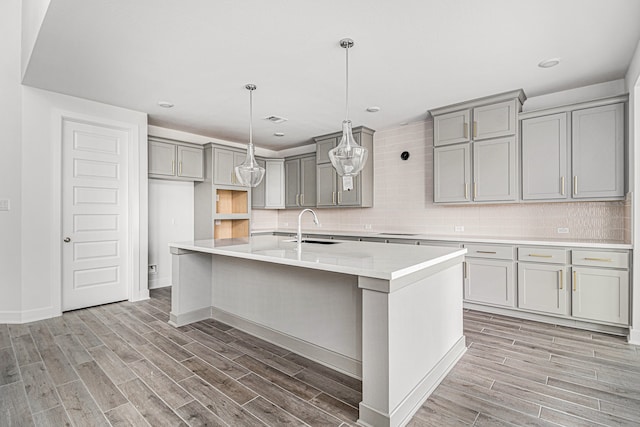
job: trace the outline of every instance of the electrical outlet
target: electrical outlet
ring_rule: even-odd
[[[557,229],[557,233],[564,234],[569,233],[569,228],[564,227],[560,227],[558,228]]]
[[[372,229],[372,225],[370,224],[364,224],[364,229],[366,230],[370,230]]]
[[[464,226],[460,225],[456,226],[454,226],[454,231],[457,232],[464,232]]]
[[[1,199],[0,202],[0,211],[9,211],[10,209],[10,201],[7,199]]]
[[[157,274],[157,265],[155,264],[148,266],[148,273],[151,274]]]

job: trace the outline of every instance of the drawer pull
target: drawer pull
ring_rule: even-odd
[[[612,262],[612,259],[610,258],[605,258],[589,257],[585,257],[584,260],[589,261],[593,261],[608,262]]]
[[[528,254],[529,257],[548,258],[552,258],[552,255],[537,254],[533,253],[532,254]]]
[[[577,289],[577,273],[575,270],[573,273],[573,291],[575,292]]]
[[[562,290],[563,290],[563,272],[561,269],[559,272],[558,270],[559,280],[559,289]]]
[[[482,251],[478,250],[477,252],[476,250],[476,253],[489,254],[497,254],[497,252],[493,251]]]

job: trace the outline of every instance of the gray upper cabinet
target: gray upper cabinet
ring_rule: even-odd
[[[518,197],[517,178],[517,170],[518,161],[516,141],[515,137],[509,137],[475,142],[473,146],[473,200],[481,202],[500,201],[516,201]]]
[[[434,201],[437,203],[466,202],[470,201],[471,167],[471,147],[469,143],[442,147],[438,147],[434,149]]]
[[[478,202],[489,203],[517,201],[519,196],[519,177],[518,114],[525,97],[521,90],[511,92],[441,108],[430,111],[434,118],[434,203],[465,203]]]
[[[566,112],[523,120],[521,125],[522,131],[522,200],[559,199],[565,199],[569,196],[568,187],[568,163],[569,153],[567,117]]]
[[[188,181],[201,181],[204,179],[203,172],[203,148],[197,145],[155,138],[149,138],[148,149],[148,173],[150,178],[155,178]]]
[[[374,161],[373,138],[374,131],[365,127],[355,127],[353,131],[353,136],[356,142],[369,150],[368,159],[364,168],[353,180],[353,189],[349,191],[343,190],[343,182],[333,167],[327,153],[340,142],[341,132],[315,138],[316,144],[316,207],[373,207],[373,165]]]
[[[265,170],[265,176],[260,184],[252,189],[251,193],[252,203],[252,209],[265,209],[266,201],[266,184],[268,176],[267,172]],[[255,158],[258,165],[266,169],[266,163],[265,159]]]
[[[625,145],[624,110],[624,97],[615,98],[568,106],[542,111],[526,113],[521,121],[522,137],[522,200],[547,200],[622,199],[625,194],[625,168],[624,159]]]
[[[472,136],[475,141],[512,135],[516,135],[517,115],[519,108],[516,100],[510,100],[508,101],[477,107],[473,109],[473,115]]]
[[[615,104],[605,106],[579,110],[572,112],[572,164],[573,180],[572,197],[579,198],[623,197],[625,192],[624,183],[624,104]]]
[[[315,168],[316,162],[316,155],[305,155],[285,159],[284,166],[285,198],[285,208],[312,207],[316,207],[316,172]]]
[[[471,109],[464,109],[466,110],[457,111],[441,115],[434,117],[434,146],[438,146],[461,143],[470,141],[470,135],[469,126],[471,119]]]
[[[224,148],[214,147],[214,184],[221,185],[241,186],[235,174],[235,166],[242,164],[246,156],[246,151],[235,150]]]

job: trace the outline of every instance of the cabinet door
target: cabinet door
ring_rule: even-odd
[[[269,173],[266,169],[265,176],[260,184],[256,187],[251,189],[252,201],[252,209],[260,209],[265,208],[266,186],[267,181],[269,181]],[[265,160],[261,159],[256,159],[257,163],[261,166],[266,168],[266,164]]]
[[[316,177],[317,191],[317,207],[331,207],[336,206],[337,201],[336,192],[336,179],[337,175],[331,163],[326,163],[324,164],[317,165],[316,171],[317,171]]]
[[[573,197],[578,198],[611,197],[624,197],[624,108],[623,103],[605,106],[580,110],[572,112],[572,149]]]
[[[485,106],[473,108],[473,140],[480,140],[507,136],[516,134],[516,126],[517,122],[516,117],[517,112],[516,101],[512,100]]]
[[[175,176],[176,156],[176,146],[173,144],[156,141],[149,141],[148,162],[148,174],[154,175],[171,176]]]
[[[569,181],[567,173],[568,159],[567,126],[567,117],[565,112],[548,116],[522,120],[522,185],[523,191],[522,198],[526,200],[562,199],[568,198],[568,187]]]
[[[470,150],[470,143],[462,144],[444,147],[438,147],[434,149],[434,203],[465,202],[470,201],[471,161]]]
[[[338,137],[326,138],[328,139],[318,140],[316,143],[316,160],[317,164],[320,164],[330,162],[330,160],[328,156],[328,152],[332,149],[337,146]]]
[[[285,208],[285,197],[284,190],[285,186],[284,165],[282,161],[273,160],[275,161],[268,160],[264,166],[266,170],[265,175],[266,175],[265,202],[265,207],[273,209],[278,208]]]
[[[543,264],[536,264],[518,263],[518,279],[517,283],[518,295],[518,307],[522,309],[533,310],[541,312],[564,315],[570,315],[568,294],[569,285],[567,281],[567,268],[563,266]]]
[[[353,177],[353,189],[348,191],[343,189],[343,185],[342,178],[336,174],[336,194],[337,202],[339,206],[361,206],[361,184],[362,175],[360,174],[357,176]]]
[[[201,180],[204,178],[203,173],[203,150],[198,148],[189,147],[177,145],[178,165],[178,176],[192,179]]]
[[[301,180],[300,185],[300,193],[301,193],[299,202],[302,207],[316,207],[316,156],[311,156],[300,159],[300,176]]]
[[[629,325],[629,271],[621,270],[605,269],[582,267],[573,267],[572,315],[579,318],[625,325]]]
[[[285,206],[288,208],[299,206],[299,197],[300,191],[299,187],[300,181],[300,159],[293,159],[291,160],[286,160],[284,164],[285,170]]]
[[[473,170],[474,180],[473,201],[512,201],[518,198],[516,171],[517,167],[516,142],[514,137],[476,142],[473,143]]]
[[[214,183],[220,185],[235,185],[234,160],[234,151],[217,148],[214,148]]]
[[[470,130],[469,126],[470,120],[470,110],[467,109],[441,115],[434,117],[434,146],[439,146],[470,141]]]
[[[484,303],[495,305],[511,307],[515,307],[515,288],[514,263],[509,261],[466,258],[465,265],[464,298],[469,301]]]

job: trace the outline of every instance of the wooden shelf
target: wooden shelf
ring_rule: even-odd
[[[214,225],[214,239],[236,238],[249,237],[249,219],[224,219],[222,220],[215,220]]]
[[[216,212],[219,214],[248,214],[248,191],[244,190],[228,190],[218,189],[216,193],[217,199],[217,203]]]

